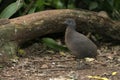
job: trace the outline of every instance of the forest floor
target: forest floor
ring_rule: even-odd
[[[26,54],[18,59],[19,60],[14,60],[10,63],[7,63],[7,65],[0,66],[0,80],[120,80],[120,45],[109,45],[105,44],[100,47],[99,49],[99,53],[100,53],[97,58],[97,59],[88,58],[84,59],[84,64],[81,69],[78,70],[76,66],[77,65],[77,61],[75,59],[73,55],[72,55],[68,52],[60,52],[51,50],[47,48],[42,44],[39,42],[37,43],[35,43],[24,49],[26,52]],[[82,59],[81,61],[83,61]]]

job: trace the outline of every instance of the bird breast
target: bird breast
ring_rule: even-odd
[[[93,57],[97,55],[97,47],[96,46],[92,41],[82,34],[75,31],[74,29],[67,27],[65,34],[65,42],[69,50],[71,50],[73,55],[80,57]]]

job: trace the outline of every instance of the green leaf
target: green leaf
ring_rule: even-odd
[[[61,45],[59,45],[56,41],[51,38],[43,38],[42,41],[45,45],[55,50],[62,51],[68,51],[67,47],[65,47]]]
[[[89,5],[89,10],[92,10],[97,8],[98,7],[98,3],[96,2],[91,2]]]
[[[2,1],[3,0],[0,0],[0,4]]]
[[[107,0],[108,4],[112,7],[114,6],[114,0]]]
[[[14,14],[23,6],[23,2],[20,1],[22,0],[17,0],[17,1],[9,5],[1,12],[0,17],[1,18],[9,18]]]
[[[34,7],[30,9],[28,13],[29,14],[34,13],[36,9],[36,7]]]
[[[73,4],[69,4],[68,7],[70,9],[74,9],[75,7],[75,5]]]
[[[54,1],[54,4],[57,9],[59,9],[64,8],[64,7],[63,3],[59,0],[55,0],[57,1]]]
[[[39,10],[43,10],[44,8],[45,0],[37,0],[35,4],[35,5]]]

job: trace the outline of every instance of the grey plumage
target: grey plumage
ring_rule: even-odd
[[[97,47],[92,41],[82,34],[77,32],[75,29],[76,29],[76,24],[74,19],[68,19],[63,23],[67,24],[67,26],[65,34],[65,42],[68,48],[72,53],[73,55],[79,59],[87,57],[96,57],[97,55]]]

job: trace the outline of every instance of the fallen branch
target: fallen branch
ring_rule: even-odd
[[[11,19],[1,19],[0,22],[0,61],[5,61],[7,60],[3,57],[5,56],[6,58],[6,55],[10,57],[10,56],[13,57],[13,54],[14,56],[17,50],[17,47],[21,44],[27,41],[44,35],[53,33],[64,32],[65,30],[65,25],[61,23],[67,18],[72,18],[76,20],[79,32],[80,31],[96,33],[100,35],[109,37],[116,40],[120,40],[120,22],[111,20],[111,19],[103,17],[99,15],[97,14],[99,13],[89,11],[81,10],[77,10],[63,9],[61,10],[51,10],[43,11],[27,15]]]

